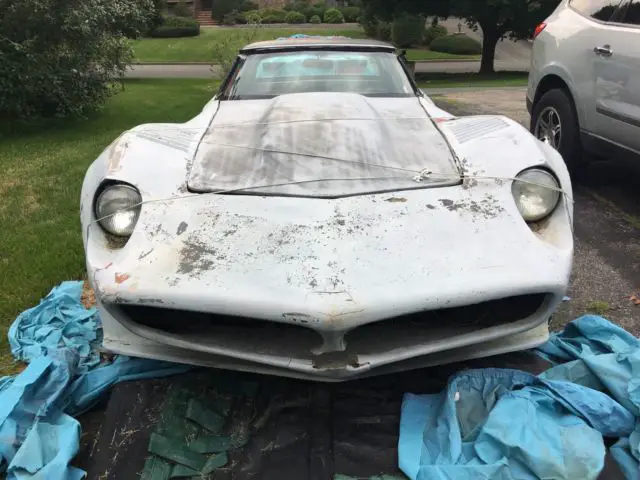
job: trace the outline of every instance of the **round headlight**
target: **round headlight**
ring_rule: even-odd
[[[530,222],[537,221],[551,214],[557,205],[560,197],[559,185],[555,177],[545,170],[537,169],[531,169],[518,174],[512,185],[512,193],[517,207],[525,221]]]
[[[118,236],[126,237],[132,234],[140,213],[142,199],[138,190],[131,186],[122,184],[117,184],[105,188],[97,198],[95,206],[95,214],[102,228],[111,234]]]

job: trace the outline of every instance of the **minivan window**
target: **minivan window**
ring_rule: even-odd
[[[622,23],[640,26],[640,0],[631,0],[631,1],[626,10],[623,17],[619,22]]]
[[[613,15],[624,0],[571,0],[570,5],[573,8],[584,15],[600,21],[607,22],[611,20]]]

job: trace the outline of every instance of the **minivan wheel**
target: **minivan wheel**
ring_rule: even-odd
[[[581,161],[582,156],[577,115],[571,99],[563,89],[553,89],[543,94],[534,107],[531,120],[531,131],[534,136],[558,150],[562,156],[569,170],[574,173]]]

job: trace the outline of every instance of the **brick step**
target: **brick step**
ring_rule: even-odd
[[[202,25],[216,25],[217,22],[212,19],[211,15],[211,11],[208,11],[204,10],[202,11],[198,11],[196,14],[196,20]]]

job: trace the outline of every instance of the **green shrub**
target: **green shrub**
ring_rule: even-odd
[[[390,41],[392,32],[391,23],[382,21],[377,21],[377,29],[375,37],[379,40],[384,41]]]
[[[215,71],[215,76],[220,79],[224,78],[230,70],[241,48],[260,39],[262,35],[262,28],[258,26],[252,27],[232,29],[223,35],[216,36],[211,45],[211,54],[212,63],[220,67]]]
[[[281,23],[285,23],[285,18],[287,13],[283,10],[266,8],[268,9],[261,9],[259,10],[261,18],[261,23],[266,24]]]
[[[100,107],[114,91],[114,82],[122,78],[132,57],[131,45],[125,36],[138,37],[156,18],[157,12],[153,1],[105,0],[93,0],[89,3],[75,0],[2,0],[0,4],[0,103],[0,116],[3,122],[16,118],[82,115]]]
[[[334,8],[330,8],[325,11],[324,16],[324,23],[333,24],[339,24],[344,23],[344,18],[340,10]]]
[[[187,4],[185,0],[181,0],[173,6],[172,12],[171,10],[172,15],[179,17],[193,17],[194,13],[191,7]]]
[[[233,24],[232,21],[235,20],[235,23],[245,23],[245,17],[238,14],[246,12],[258,10],[259,6],[255,3],[249,0],[214,0],[211,6],[211,15],[214,20],[229,24]]]
[[[193,26],[194,23],[198,23],[192,18],[172,15],[164,15],[162,25],[170,27],[176,27]]]
[[[304,0],[298,0],[293,2],[288,3],[284,6],[284,10],[289,11],[295,11],[303,14],[306,18],[310,19],[312,16],[317,15],[322,18],[326,9],[324,2],[315,4],[309,2]]]
[[[313,4],[309,6],[301,12],[308,18],[315,15],[319,16],[322,20],[327,9],[326,5],[323,3],[316,3],[318,4]]]
[[[259,10],[250,10],[252,11],[243,12],[241,21],[238,23],[256,24],[260,24],[262,21],[262,17]]]
[[[301,24],[306,22],[306,17],[302,13],[295,11],[291,11],[286,14],[285,18],[285,22],[289,24]]]
[[[428,46],[437,38],[443,37],[448,35],[448,31],[446,27],[439,25],[435,25],[428,28],[424,30],[423,41],[424,45]]]
[[[150,31],[163,24],[163,13],[168,9],[166,0],[152,0],[154,7],[154,13],[143,32],[146,36]]]
[[[222,19],[222,24],[230,26],[235,25],[238,23],[244,23],[244,17],[239,11],[234,9],[230,12],[224,15]]]
[[[371,38],[378,38],[378,19],[367,9],[363,9],[359,18],[359,23],[362,28],[364,32],[366,37]]]
[[[151,32],[150,36],[156,38],[174,38],[183,37],[198,36],[200,32],[200,26],[197,21],[191,18],[181,17],[170,15],[164,17],[164,21],[162,25],[158,27]]]
[[[236,0],[214,0],[211,4],[211,14],[212,18],[216,21],[222,21],[225,15],[226,15],[233,11],[236,7]]]
[[[198,27],[171,27],[161,26],[157,28],[151,33],[151,37],[156,38],[172,38],[191,37],[199,35],[199,24]]]
[[[434,51],[448,53],[464,55],[480,54],[482,51],[481,43],[464,34],[455,34],[437,38],[431,42],[430,49]]]
[[[422,36],[423,34],[425,21],[424,17],[414,15],[402,14],[402,15],[394,19],[391,29],[391,37],[394,44],[399,47],[403,48],[407,48],[422,42]]]
[[[259,5],[249,0],[242,0],[236,7],[238,11],[243,12],[259,9]]]
[[[358,7],[344,7],[340,9],[340,10],[344,18],[345,22],[352,23],[357,22],[360,14],[360,8]]]
[[[321,22],[321,18],[317,15],[313,15],[309,20],[310,23],[313,24],[320,24]]]

